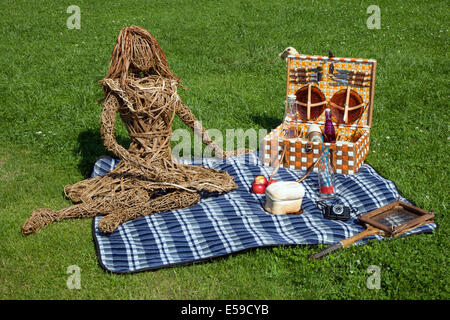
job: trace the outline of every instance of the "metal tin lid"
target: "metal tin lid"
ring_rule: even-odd
[[[305,189],[303,185],[294,181],[289,181],[285,182],[281,181],[277,182],[271,184],[266,188],[265,195],[269,197],[274,201],[295,200],[303,198],[305,194]]]

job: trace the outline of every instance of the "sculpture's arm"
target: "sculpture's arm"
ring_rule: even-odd
[[[104,141],[104,144],[107,149],[112,152],[121,160],[128,160],[131,156],[127,150],[123,147],[117,143],[115,136],[115,124],[116,114],[119,108],[119,103],[116,96],[110,93],[106,98],[104,102],[102,111],[101,116],[101,131],[100,129],[101,136]]]
[[[201,124],[192,112],[189,107],[187,107],[179,98],[177,102],[176,112],[182,121],[189,127],[194,130],[194,133],[198,135],[201,139],[202,143],[204,144],[213,150],[216,157],[223,158],[224,156],[224,151],[211,139],[206,130]]]
[[[192,112],[191,109],[182,102],[181,99],[178,99],[176,110],[177,114],[180,118],[186,125],[194,130],[194,133],[201,137],[201,142],[213,150],[216,157],[223,158],[233,156],[239,154],[247,153],[252,150],[241,149],[230,151],[225,151],[215,142],[211,139],[206,130],[201,124]]]

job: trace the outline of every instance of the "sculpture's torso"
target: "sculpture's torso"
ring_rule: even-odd
[[[172,123],[175,115],[178,98],[176,90],[176,82],[159,77],[148,77],[136,80],[133,80],[126,84],[127,88],[124,89],[113,86],[112,92],[118,96],[120,103],[119,112],[120,116],[126,127],[130,137],[130,146],[128,150],[132,154],[152,163],[152,165],[166,168],[174,166],[171,156],[170,140],[172,132]]]

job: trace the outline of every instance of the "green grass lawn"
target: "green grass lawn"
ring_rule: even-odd
[[[449,5],[447,1],[205,1],[0,1],[0,299],[449,299],[449,166]],[[433,233],[350,248],[319,261],[311,261],[307,256],[319,248],[298,246],[256,249],[199,264],[128,275],[108,274],[99,266],[91,233],[92,219],[68,220],[50,225],[35,236],[22,237],[20,227],[34,209],[46,207],[58,209],[72,204],[63,196],[63,187],[87,177],[97,156],[107,153],[99,136],[101,107],[93,103],[103,96],[98,80],[105,76],[114,43],[121,28],[133,24],[146,28],[157,38],[167,56],[172,71],[180,76],[188,90],[180,90],[180,96],[207,128],[216,128],[271,129],[282,121],[285,89],[285,64],[277,55],[290,44],[305,54],[327,55],[329,50],[342,57],[373,58],[378,61],[370,152],[366,160],[384,176],[394,181],[403,195],[425,210],[435,211],[439,229]],[[81,8],[81,29],[68,30],[66,8],[74,4]],[[368,29],[366,8],[374,3],[381,8],[381,29]],[[67,289],[67,266],[78,265],[81,269],[81,290]],[[369,265],[377,265],[381,271],[381,289],[368,289],[366,285]],[[123,126],[117,125],[118,139],[126,144],[127,136]],[[174,128],[183,127],[178,120]]]

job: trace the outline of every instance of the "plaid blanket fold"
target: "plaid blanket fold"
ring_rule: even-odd
[[[318,197],[317,173],[313,172],[302,182],[306,190],[302,205],[303,213],[299,215],[271,215],[262,208],[266,196],[251,193],[250,188],[254,177],[258,175],[270,176],[274,168],[261,166],[256,153],[248,155],[232,158],[225,161],[216,159],[180,159],[181,162],[193,165],[201,165],[226,171],[235,178],[238,189],[223,195],[203,199],[197,204],[188,208],[155,214],[130,221],[118,227],[117,231],[107,235],[98,230],[98,221],[103,217],[96,217],[93,221],[93,236],[100,264],[105,270],[117,273],[130,273],[192,263],[226,255],[252,248],[282,245],[322,244],[332,244],[365,230],[357,221],[357,214],[368,212],[394,201],[401,197],[394,183],[382,177],[369,164],[364,164],[358,174],[351,176],[336,174],[337,202],[355,209],[350,220],[340,221],[324,219],[316,204]],[[118,159],[102,158],[96,162],[92,176],[104,175],[118,164]],[[274,178],[279,181],[294,181],[301,177],[305,172],[280,168]],[[403,236],[424,232],[431,232],[437,227],[433,222],[405,233]],[[368,239],[384,239],[379,236],[373,236]],[[365,244],[367,238],[356,243]]]

